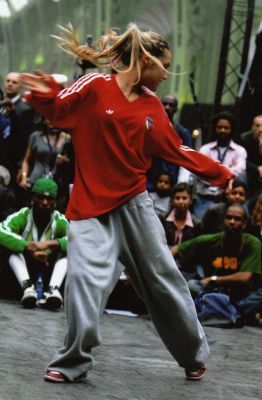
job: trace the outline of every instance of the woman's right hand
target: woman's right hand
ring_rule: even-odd
[[[20,76],[20,81],[24,87],[28,89],[33,92],[45,93],[49,93],[52,89],[52,84],[54,81],[51,75],[47,74],[43,71],[41,70],[37,70],[35,74],[25,73],[21,73]]]

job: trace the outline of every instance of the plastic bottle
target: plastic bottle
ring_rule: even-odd
[[[43,273],[38,273],[37,276],[36,281],[36,285],[35,289],[37,293],[37,297],[38,301],[42,299],[43,295],[44,287],[43,277]]]

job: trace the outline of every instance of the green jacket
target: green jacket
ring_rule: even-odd
[[[203,235],[198,236],[190,240],[184,242],[178,245],[178,252],[177,256],[183,267],[194,262],[194,265],[201,264],[203,266],[207,276],[212,275],[228,275],[237,272],[251,272],[261,274],[261,241],[254,236],[246,233],[242,233],[242,244],[241,248],[232,248],[230,252],[226,253],[222,245],[223,232],[215,233],[216,234]]]
[[[16,253],[22,253],[29,242],[34,241],[54,240],[58,240],[62,251],[66,253],[67,245],[67,232],[68,222],[64,215],[57,211],[53,211],[50,222],[40,237],[38,233],[37,228],[33,219],[33,214],[30,208],[25,207],[7,217],[0,225],[0,245]]]

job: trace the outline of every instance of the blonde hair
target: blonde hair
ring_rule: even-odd
[[[142,54],[146,55],[155,63],[164,69],[164,67],[159,59],[163,54],[165,49],[170,50],[170,47],[167,41],[157,33],[150,31],[144,32],[140,31],[136,24],[131,23],[123,34],[118,35],[114,28],[110,28],[104,35],[100,37],[96,44],[92,47],[85,45],[80,45],[75,32],[71,24],[66,28],[60,26],[62,36],[54,36],[59,42],[59,47],[76,58],[83,60],[89,61],[98,67],[109,67],[117,72],[127,72],[134,68],[137,70],[138,80],[140,79],[141,73],[140,59]]]

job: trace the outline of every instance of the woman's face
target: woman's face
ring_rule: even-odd
[[[154,62],[149,58],[145,56],[142,59],[142,71],[140,81],[140,85],[144,85],[148,88],[154,92],[156,92],[157,89],[162,80],[166,80],[168,76],[166,69],[168,69],[171,63],[172,58],[170,50],[165,49],[162,56],[158,58],[164,68],[162,68]]]
[[[189,208],[192,202],[192,200],[188,192],[186,191],[176,192],[173,198],[173,206],[175,210],[180,211],[187,211]]]
[[[232,204],[236,202],[242,204],[244,204],[246,200],[246,192],[244,187],[242,186],[237,186],[230,191],[227,196],[228,202],[230,204]]]

